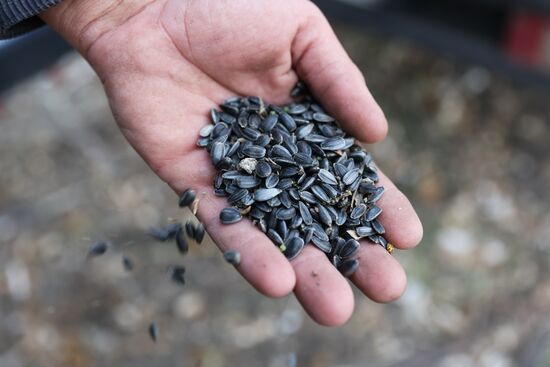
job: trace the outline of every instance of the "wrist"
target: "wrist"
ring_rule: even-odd
[[[135,15],[140,12],[149,4],[157,0],[96,0],[92,1],[84,0],[65,0],[49,9],[39,14],[39,17],[65,39],[76,49],[83,54],[86,54],[89,49],[101,36],[118,27]]]

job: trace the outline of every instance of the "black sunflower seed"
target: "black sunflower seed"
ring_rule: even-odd
[[[279,177],[278,175],[273,173],[266,178],[265,183],[266,188],[269,189],[275,188],[278,184],[279,182]]]
[[[385,229],[383,225],[376,219],[374,219],[370,223],[374,231],[379,234],[383,234],[385,233]]]
[[[314,185],[311,188],[312,193],[320,200],[323,202],[328,202],[330,201],[330,197],[327,194],[320,186]]]
[[[188,237],[190,238],[194,238],[195,236],[195,228],[192,222],[191,221],[187,221],[185,225],[186,232]]]
[[[304,203],[300,201],[299,204],[299,211],[304,223],[307,225],[311,225],[313,222],[313,218],[308,208]]]
[[[329,212],[324,206],[319,204],[318,207],[317,205],[319,217],[322,223],[329,227],[332,225],[332,218]]]
[[[292,155],[288,150],[288,149],[281,145],[274,145],[271,150],[271,153],[270,151],[272,158],[273,156],[277,157],[286,158],[292,160]]]
[[[188,243],[184,233],[183,227],[181,226],[180,226],[175,236],[176,242],[177,247],[179,252],[182,254],[186,254],[188,251]]]
[[[245,147],[241,150],[243,154],[251,158],[256,158],[256,159],[264,157],[266,153],[266,149],[264,147],[257,145],[252,145]]]
[[[284,241],[283,240],[277,231],[273,229],[269,229],[267,233],[267,236],[278,246],[282,244],[283,244]]]
[[[373,228],[371,227],[364,226],[362,227],[356,227],[355,230],[357,236],[362,237],[371,236],[374,232]]]
[[[325,169],[320,169],[318,173],[318,178],[323,182],[327,184],[334,185],[338,185],[338,183],[335,176],[327,170]]]
[[[195,191],[191,189],[188,189],[184,191],[180,197],[179,202],[179,207],[183,208],[184,207],[191,205],[194,201],[196,197],[196,195]]]
[[[88,257],[95,257],[100,256],[106,253],[108,246],[107,242],[103,241],[98,241],[100,242],[96,242],[89,246],[87,254]]]
[[[349,277],[358,269],[359,265],[359,261],[356,259],[348,259],[350,260],[345,260],[341,262],[338,266],[338,269],[344,277]]]
[[[318,122],[331,122],[335,121],[334,118],[328,115],[321,112],[317,112],[313,114],[313,119]]]
[[[261,161],[257,163],[256,167],[255,172],[258,177],[265,178],[269,176],[272,172],[272,168],[271,167],[268,163],[264,161]]]
[[[360,246],[359,242],[354,239],[349,239],[351,240],[346,241],[344,245],[339,249],[338,254],[340,257],[345,259],[348,258],[353,257],[358,251]]]
[[[233,250],[229,250],[225,252],[224,252],[223,256],[226,262],[227,262],[232,265],[236,266],[240,264],[241,258],[241,254],[237,251]]]
[[[195,227],[194,233],[194,237],[195,241],[199,244],[201,244],[204,238],[205,234],[205,229],[202,223],[198,223]]]
[[[359,171],[358,169],[354,169],[349,171],[342,177],[342,181],[347,185],[351,185],[359,176]]]
[[[315,125],[313,124],[307,124],[299,127],[296,131],[296,137],[299,139],[303,139],[313,131]]]
[[[282,220],[289,220],[293,218],[296,214],[296,210],[292,207],[290,208],[279,208],[276,212],[276,218]]]
[[[280,194],[282,190],[275,188],[270,188],[266,189],[257,189],[254,193],[254,198],[256,201],[260,201],[260,202],[269,200],[275,197]]]
[[[382,210],[381,208],[377,206],[374,206],[368,210],[365,216],[365,218],[367,221],[371,221],[378,217],[382,212]]]
[[[279,115],[281,123],[285,126],[285,128],[289,130],[287,131],[295,131],[297,126],[295,121],[288,113],[284,112],[282,113]]]
[[[259,127],[263,132],[269,132],[274,128],[278,121],[278,116],[275,114],[270,114],[262,121]]]
[[[358,219],[361,217],[365,214],[367,210],[367,206],[366,205],[361,203],[362,204],[357,205],[352,211],[350,215],[350,218],[354,219]]]
[[[303,250],[304,246],[304,241],[302,238],[298,237],[292,237],[288,242],[286,245],[286,249],[284,253],[287,258],[287,259],[291,260],[298,256],[301,251]]]
[[[122,258],[122,262],[124,270],[127,271],[132,271],[134,268],[134,264],[133,260],[129,257],[125,255]]]
[[[180,285],[185,285],[185,276],[184,278],[185,272],[185,267],[177,265],[173,265],[175,266],[170,266],[168,269],[168,273],[172,281]]]
[[[241,220],[242,218],[241,214],[240,213],[237,209],[231,207],[229,208],[224,208],[220,213],[220,219],[223,224],[230,224],[235,223]]]
[[[346,145],[346,142],[344,138],[340,137],[335,137],[333,138],[325,139],[324,141],[320,143],[320,147],[324,150],[327,150],[332,151],[344,149]]]
[[[317,248],[326,253],[330,253],[332,249],[331,245],[329,241],[318,238],[314,233],[313,237],[311,239],[312,242]]]
[[[158,338],[159,332],[159,328],[156,322],[152,322],[148,327],[148,332],[150,337],[152,341],[156,342]]]
[[[260,179],[254,176],[241,176],[235,181],[237,181],[237,185],[241,188],[246,189],[250,189],[260,185],[261,181]]]

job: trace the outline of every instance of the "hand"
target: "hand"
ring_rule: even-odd
[[[383,114],[367,89],[361,73],[346,54],[323,15],[310,1],[302,0],[280,2],[265,0],[147,0],[121,2],[105,0],[90,3],[82,0],[68,0],[42,14],[43,18],[73,44],[88,60],[103,82],[115,117],[123,133],[131,144],[156,173],[178,193],[190,187],[206,194],[201,200],[198,216],[213,239],[222,250],[235,249],[241,252],[242,260],[237,269],[259,292],[272,297],[281,297],[292,291],[312,318],[322,325],[339,325],[347,321],[353,312],[354,300],[350,285],[329,262],[325,255],[312,246],[307,246],[299,257],[290,263],[261,231],[245,220],[227,227],[219,223],[219,211],[228,205],[225,199],[213,196],[211,185],[215,171],[205,150],[195,147],[199,129],[208,122],[208,111],[226,98],[235,95],[258,95],[267,101],[277,103],[288,101],[289,92],[298,79],[303,80],[328,111],[337,118],[348,132],[364,142],[375,142],[386,136],[387,124]],[[399,297],[405,289],[406,279],[404,271],[395,259],[378,245],[364,244],[360,251],[361,268],[350,279],[368,297],[378,302],[389,302]],[[422,227],[408,200],[383,174],[380,182],[387,190],[379,205],[384,209],[381,219],[387,231],[387,238],[396,248],[405,249],[415,246],[422,238]]]

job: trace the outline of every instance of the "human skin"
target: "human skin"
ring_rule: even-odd
[[[243,257],[237,269],[259,292],[271,297],[282,297],[293,291],[308,314],[318,323],[329,326],[341,325],[350,318],[354,307],[354,298],[350,284],[330,263],[326,256],[314,247],[308,245],[297,258],[289,262],[261,231],[245,220],[230,226],[220,225],[219,213],[227,204],[225,199],[214,196],[211,186],[215,172],[207,152],[196,145],[199,129],[208,123],[208,111],[226,98],[235,95],[257,95],[272,103],[288,102],[289,92],[298,79],[303,80],[328,111],[338,119],[346,131],[362,141],[371,143],[383,139],[388,129],[384,115],[367,89],[364,78],[338,41],[326,19],[316,6],[306,0],[273,1],[267,0],[95,0],[66,0],[39,15],[82,54],[94,69],[103,83],[114,116],[125,137],[156,174],[178,194],[190,187],[203,194],[197,215],[221,250],[237,249]],[[364,243],[359,254],[361,266],[350,279],[365,295],[377,302],[389,302],[399,298],[406,286],[406,275],[399,263],[380,246]],[[409,201],[382,173],[380,183],[387,189],[379,204],[383,209],[380,219],[385,226],[388,240],[398,249],[408,249],[418,244],[422,236],[422,226]]]

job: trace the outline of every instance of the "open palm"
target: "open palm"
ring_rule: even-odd
[[[275,297],[284,296],[293,290],[301,303],[314,320],[325,325],[338,325],[347,321],[353,310],[354,299],[350,285],[329,262],[324,254],[312,246],[307,246],[299,257],[289,262],[262,232],[246,220],[230,226],[221,225],[218,216],[221,209],[227,206],[225,199],[214,196],[211,185],[215,172],[206,151],[197,147],[196,142],[200,128],[208,123],[207,112],[226,98],[235,95],[257,95],[272,103],[288,102],[289,92],[298,79],[304,80],[313,93],[350,134],[363,141],[374,142],[383,138],[387,128],[384,116],[366,88],[362,75],[346,54],[320,11],[310,1],[228,0],[209,1],[201,0],[160,0],[149,2],[135,14],[117,25],[95,33],[81,49],[104,83],[114,115],[124,135],[155,172],[178,193],[190,187],[202,194],[198,217],[205,225],[209,234],[222,250],[237,249],[243,256],[238,270],[260,293]],[[352,278],[353,283],[374,301],[384,302],[394,300],[403,292],[406,282],[405,273],[397,261],[380,246],[364,243],[359,253],[361,266]],[[387,190],[379,205],[385,210],[380,218],[387,231],[387,239],[398,248],[410,248],[418,243],[422,235],[421,225],[409,202],[384,175],[380,182]],[[93,23],[87,30],[87,35],[94,34]]]

